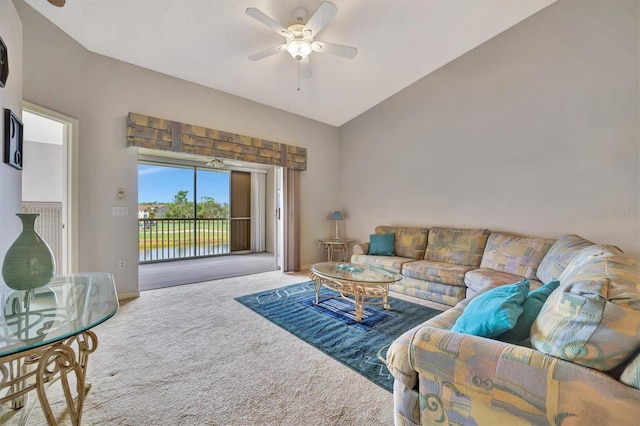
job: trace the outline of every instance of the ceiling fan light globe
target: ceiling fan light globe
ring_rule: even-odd
[[[305,59],[312,51],[312,48],[310,43],[304,40],[295,39],[288,42],[286,46],[286,49],[291,55],[294,59],[299,60]]]

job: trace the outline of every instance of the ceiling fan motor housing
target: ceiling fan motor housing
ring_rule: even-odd
[[[291,21],[298,23],[300,23],[306,20],[307,16],[307,11],[306,9],[302,7],[297,7],[299,8],[294,9],[291,14]]]

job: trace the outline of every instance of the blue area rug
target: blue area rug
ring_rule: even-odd
[[[235,298],[240,303],[361,374],[392,393],[393,378],[385,366],[378,358],[378,354],[386,356],[386,350],[393,341],[404,332],[441,312],[437,310],[391,297],[389,299],[391,310],[384,310],[382,306],[366,306],[360,323],[355,322],[355,309],[353,303],[339,298],[321,298],[320,305],[314,305],[315,297],[315,287],[313,281],[302,283]],[[338,293],[322,287],[320,296],[336,296]]]

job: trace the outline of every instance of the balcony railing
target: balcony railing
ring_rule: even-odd
[[[148,218],[139,220],[139,262],[144,263],[211,256],[227,254],[231,253],[232,228],[231,224],[232,220],[235,228],[237,222],[242,222],[241,228],[250,229],[250,219],[243,219],[239,220],[224,218],[200,219],[161,219]]]

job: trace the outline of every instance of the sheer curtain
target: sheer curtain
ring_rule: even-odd
[[[300,270],[300,229],[299,212],[300,190],[300,171],[287,168],[283,168],[283,194],[284,192],[283,209],[284,245],[283,250],[283,268],[282,272],[294,272]]]
[[[251,222],[252,226],[251,233],[251,251],[255,253],[260,253],[266,251],[265,229],[266,223],[266,173],[258,172],[251,172]]]

